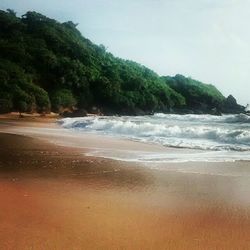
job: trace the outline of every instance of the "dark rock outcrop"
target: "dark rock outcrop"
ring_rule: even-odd
[[[225,100],[221,108],[222,113],[232,114],[239,113],[244,113],[245,109],[245,107],[238,104],[235,98],[231,95],[229,95]]]
[[[76,117],[83,117],[87,116],[87,111],[83,109],[77,109],[79,110],[68,111],[64,111],[61,115],[66,118],[67,117],[71,118]]]

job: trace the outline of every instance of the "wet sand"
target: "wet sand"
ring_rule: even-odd
[[[225,163],[195,163],[169,164],[165,165],[165,170],[159,169],[151,169],[141,164],[127,163],[99,158],[83,156],[83,147],[60,146],[49,142],[45,135],[39,136],[33,132],[33,136],[16,135],[13,128],[28,127],[41,127],[54,128],[54,124],[46,122],[35,123],[3,120],[1,124],[0,147],[0,249],[145,249],[250,249],[250,200],[249,196],[250,184],[250,166],[249,162]],[[11,129],[13,134],[5,133]]]

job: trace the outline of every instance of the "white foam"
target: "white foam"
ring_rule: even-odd
[[[61,119],[60,124],[65,128],[78,131],[105,134],[146,142],[154,143],[170,147],[197,149],[212,151],[218,160],[240,160],[249,159],[250,143],[250,118],[246,115],[228,115],[222,116],[200,115],[183,115],[161,114],[156,114],[153,116],[144,116],[130,117],[126,116],[118,117],[94,117],[72,118]],[[189,159],[200,160],[201,158],[188,155],[184,160]],[[164,161],[164,157],[158,156],[154,158]],[[216,160],[206,155],[205,159]],[[222,152],[218,155],[213,152],[219,151]],[[167,161],[173,160],[168,157]],[[203,159],[204,162],[204,154]]]
[[[198,152],[196,151],[186,152],[185,150],[181,151],[172,152],[164,153],[146,152],[123,150],[112,150],[96,149],[84,154],[87,156],[101,157],[103,158],[116,160],[128,162],[147,163],[174,163],[197,162],[232,162],[239,161],[244,159],[246,161],[250,161],[250,156],[249,152],[239,153],[235,151],[234,152],[222,151],[202,151]]]

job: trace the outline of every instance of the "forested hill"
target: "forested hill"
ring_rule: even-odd
[[[98,46],[82,36],[72,21],[61,23],[35,12],[29,12],[18,18],[13,10],[6,11],[0,11],[0,112],[8,112],[13,110],[30,112],[34,111],[43,112],[82,109],[90,111],[99,109],[105,114],[141,114],[153,112],[168,112],[194,109],[199,110],[202,106],[202,112],[208,112],[215,109],[219,112],[225,110],[228,101],[214,86],[204,84],[182,76],[170,77],[160,77],[153,71],[137,63],[115,57],[105,49],[103,45]],[[238,111],[239,106],[234,102],[234,108]]]

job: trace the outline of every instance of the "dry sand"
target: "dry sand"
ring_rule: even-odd
[[[250,199],[249,195],[250,185],[250,166],[249,162],[223,163],[201,163],[165,164],[165,170],[151,169],[147,166],[136,164],[83,156],[89,145],[99,147],[100,142],[97,137],[86,136],[87,142],[81,145],[77,138],[69,136],[60,141],[57,135],[51,136],[58,128],[47,119],[32,122],[25,119],[11,119],[5,117],[0,120],[0,198],[0,249],[13,249],[17,250],[30,249],[76,249],[250,249]],[[146,150],[166,150],[131,142],[112,140],[108,137],[105,141],[105,147],[120,147],[124,150],[127,146]],[[80,145],[79,147],[73,147],[58,145],[66,142],[69,145]],[[42,126],[43,134],[38,131]]]

